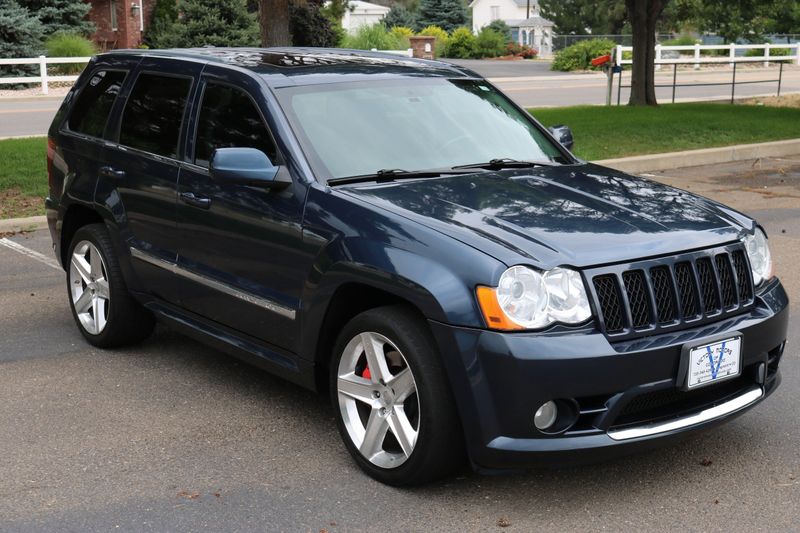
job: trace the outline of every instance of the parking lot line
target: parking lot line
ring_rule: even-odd
[[[12,250],[36,260],[46,265],[61,271],[61,267],[56,260],[48,257],[40,253],[30,249],[18,243],[5,238],[0,238],[0,244]]]

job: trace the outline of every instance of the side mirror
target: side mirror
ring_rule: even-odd
[[[255,148],[221,148],[214,150],[209,165],[209,170],[212,180],[241,185],[249,185],[258,187],[275,188],[288,185],[289,179],[279,177],[280,167],[273,164],[265,153]]]
[[[553,137],[566,148],[571,151],[574,145],[573,133],[569,127],[564,125],[555,125],[549,128],[548,128]]]

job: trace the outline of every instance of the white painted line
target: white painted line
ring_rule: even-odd
[[[6,238],[0,238],[0,244],[23,255],[27,256],[55,269],[61,270],[61,267],[55,259],[46,256],[40,253],[30,249]]]

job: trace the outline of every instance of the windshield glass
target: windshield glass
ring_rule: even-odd
[[[409,171],[446,168],[504,158],[526,161],[566,161],[558,148],[500,93],[484,82],[473,80],[452,80],[436,78],[411,79],[323,84],[277,89],[279,99],[317,174],[326,179],[348,177],[374,173],[380,169],[403,169]]]

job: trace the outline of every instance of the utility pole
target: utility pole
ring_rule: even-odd
[[[527,0],[526,7],[526,19],[530,18],[530,0]]]

